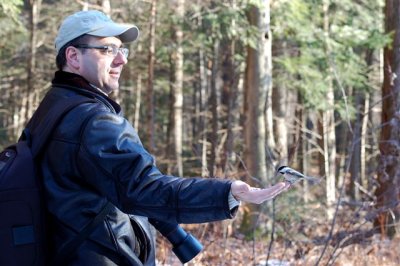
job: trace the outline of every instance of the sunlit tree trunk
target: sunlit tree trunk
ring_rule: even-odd
[[[28,75],[27,82],[27,89],[26,98],[22,99],[27,102],[23,105],[23,109],[21,110],[24,115],[21,115],[21,120],[23,120],[19,123],[21,126],[32,116],[34,109],[34,97],[35,89],[34,87],[36,82],[35,77],[36,68],[37,34],[37,25],[39,20],[41,5],[42,0],[29,0],[30,8],[29,20],[30,38],[30,44],[29,48],[30,48],[28,57],[27,70]]]
[[[201,147],[201,167],[202,165],[201,175],[204,177],[209,176],[207,161],[207,152],[208,148],[207,135],[207,120],[208,107],[207,100],[208,92],[207,75],[207,71],[205,65],[205,60],[204,51],[201,47],[199,51],[200,82],[201,86],[200,91],[200,106],[199,110],[200,118],[200,129],[201,135],[200,133]]]
[[[197,125],[198,130],[194,133],[196,145],[194,146],[200,148],[196,151],[200,154],[201,168],[201,176],[205,177],[209,176],[207,160],[208,143],[207,140],[207,127],[206,129],[207,122],[208,104],[207,106],[208,91],[208,87],[207,68],[205,64],[206,57],[205,56],[205,50],[203,46],[200,46],[198,52],[199,83],[198,83],[200,87],[197,90],[196,97],[194,98],[199,99],[195,102],[196,110],[195,121]],[[202,28],[202,18],[203,17],[199,16],[197,23],[198,28]],[[198,0],[197,2],[198,6],[202,0]]]
[[[352,190],[350,196],[357,200],[360,200],[361,176],[360,177],[361,169],[361,148],[362,148],[361,144],[362,131],[363,115],[365,99],[364,95],[362,95],[362,92],[356,92],[354,96],[355,100],[356,110],[358,110],[355,120],[353,124],[353,128],[352,132],[354,136],[353,135],[353,140],[355,140],[353,151],[352,156],[350,169],[351,179],[352,179],[351,186]]]
[[[380,154],[378,171],[378,181],[379,185],[375,193],[377,200],[377,207],[381,210],[374,224],[379,226],[381,234],[391,237],[395,234],[395,226],[400,219],[400,136],[400,117],[399,113],[400,107],[400,42],[400,0],[386,0],[385,13],[385,29],[386,33],[392,33],[393,41],[384,48],[384,80],[382,88],[382,127],[379,146]]]
[[[134,127],[137,131],[139,130],[140,116],[141,101],[142,95],[142,74],[139,70],[136,74],[137,74],[136,87],[136,93],[134,109]],[[137,48],[138,53],[141,53],[142,51],[142,46],[140,45],[138,45],[138,50]],[[135,76],[133,72],[131,76]]]
[[[287,90],[284,88],[277,85],[273,88],[272,99],[272,103],[274,114],[274,133],[276,141],[275,150],[277,152],[278,158],[277,158],[280,164],[287,165],[288,161],[288,133],[287,124],[288,118],[286,114],[287,112],[288,99],[287,94]]]
[[[107,16],[111,18],[112,12],[110,0],[101,0],[101,8],[102,12],[106,14]],[[111,94],[110,93],[110,97],[114,100],[119,103],[121,103],[121,93],[119,89],[117,90],[113,90]]]
[[[309,142],[311,138],[311,135],[308,130],[307,124],[308,120],[308,113],[302,106],[298,108],[296,113],[299,121],[300,132],[299,133],[299,149],[298,158],[299,162],[298,164],[300,167],[301,172],[308,174],[309,172],[310,159]],[[309,186],[308,182],[303,182],[303,199],[306,204],[310,199]],[[300,100],[300,106],[302,100],[301,95],[298,96]]]
[[[21,88],[19,84],[14,80],[11,81],[10,98],[9,96],[8,106],[10,106],[10,115],[6,116],[8,117],[7,128],[8,126],[9,130],[7,130],[8,140],[11,141],[16,141],[21,133],[22,128],[20,120],[21,120],[21,116],[22,112],[20,112],[20,107],[21,102],[18,99],[24,98],[26,101],[25,89],[27,88]],[[22,104],[23,103],[27,104],[23,100]]]
[[[219,116],[217,108],[218,108],[217,89],[218,66],[220,47],[220,41],[217,39],[214,40],[213,49],[212,66],[211,71],[210,90],[209,105],[211,113],[211,130],[208,138],[210,145],[210,153],[208,163],[208,169],[210,176],[214,176],[216,172],[217,158],[218,133],[217,135],[218,127],[218,118]]]
[[[360,176],[361,184],[364,189],[368,190],[369,184],[368,178],[366,174],[367,168],[367,133],[369,117],[370,100],[370,96],[367,92],[365,97],[364,104],[364,115],[362,119],[361,134],[361,141],[360,159],[361,163],[360,168]]]
[[[147,141],[147,149],[151,152],[155,152],[154,135],[154,84],[153,86],[154,78],[155,51],[155,35],[157,4],[157,0],[151,0],[151,7],[149,24],[150,32],[149,36],[148,59],[148,75],[146,97],[146,101],[147,107],[146,114],[147,112],[146,123],[147,135],[144,137]]]
[[[329,219],[332,219],[334,214],[334,205],[336,198],[336,181],[336,142],[335,129],[334,108],[334,94],[332,80],[332,71],[331,66],[329,66],[326,79],[326,83],[328,84],[328,88],[326,96],[327,108],[322,114],[323,141],[324,145],[323,147],[324,153],[324,166],[326,178],[326,187],[327,209],[327,215]],[[323,24],[325,39],[325,47],[326,59],[329,65],[329,61],[331,54],[331,48],[329,44],[329,31],[330,26],[329,17],[329,10],[330,0],[324,0],[323,3],[324,25]]]
[[[334,214],[334,205],[336,197],[335,192],[336,192],[335,181],[335,161],[334,159],[336,154],[335,142],[334,143],[335,137],[334,130],[332,130],[334,123],[333,115],[333,111],[325,111],[323,114],[323,119],[322,123],[323,125],[323,129],[324,137],[323,135],[324,145],[323,149],[324,151],[324,166],[326,177],[326,187],[327,209],[327,215],[329,219],[332,219]],[[327,99],[332,99],[332,95],[331,97]]]
[[[171,52],[171,80],[170,93],[171,105],[169,127],[170,125],[168,143],[168,149],[167,158],[170,158],[169,169],[169,173],[172,165],[174,169],[173,172],[176,172],[179,176],[183,176],[182,147],[183,140],[182,139],[183,124],[182,120],[183,102],[183,46],[182,48],[183,34],[182,26],[184,15],[184,0],[176,0],[171,2],[176,18],[177,23],[172,25],[172,36],[173,48]],[[170,136],[172,132],[174,136]]]
[[[266,103],[264,107],[265,123],[265,127],[266,131],[265,135],[266,141],[265,149],[269,151],[266,155],[265,159],[266,161],[266,177],[272,177],[275,171],[274,167],[275,162],[271,152],[276,148],[274,125],[275,123],[273,119],[273,105],[272,101],[273,95],[272,68],[272,45],[273,39],[271,27],[270,22],[270,8],[271,0],[263,0],[261,25],[260,26],[262,34],[262,39],[261,43],[262,47],[261,70],[261,90],[265,91],[266,95]]]
[[[362,189],[370,195],[369,190],[369,185],[370,183],[368,179],[367,172],[368,160],[367,155],[367,145],[372,142],[367,142],[370,137],[367,131],[368,129],[368,123],[371,116],[370,104],[371,96],[371,92],[365,92],[364,102],[363,107],[363,113],[361,125],[360,153],[360,180]],[[375,51],[369,48],[366,53],[366,62],[369,67],[372,68],[374,63],[376,59],[374,55]],[[381,119],[379,117],[378,121]],[[383,79],[381,83],[383,83]]]

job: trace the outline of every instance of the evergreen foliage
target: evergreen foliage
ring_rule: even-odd
[[[272,21],[274,40],[282,46],[277,48],[278,55],[274,57],[276,73],[274,82],[291,89],[300,91],[306,107],[315,110],[322,110],[326,108],[334,108],[325,104],[327,85],[325,78],[330,75],[329,68],[333,68],[335,89],[339,94],[348,93],[349,88],[357,90],[367,91],[373,87],[368,79],[372,67],[367,65],[366,56],[367,52],[374,52],[376,56],[379,50],[389,42],[390,38],[383,33],[383,14],[375,11],[383,9],[383,1],[368,1],[368,3],[355,1],[337,1],[332,3],[329,10],[329,33],[324,32],[323,25],[322,1],[308,1],[294,0],[292,1],[276,1],[273,6]],[[331,48],[330,54],[326,54],[324,43],[325,34],[329,34],[327,41]],[[338,103],[337,108],[344,105]],[[338,110],[341,114],[344,110]]]
[[[271,19],[269,27],[272,39],[273,89],[282,91],[287,114],[278,114],[278,110],[272,110],[274,124],[279,115],[285,125],[288,142],[286,147],[265,147],[268,163],[280,163],[278,156],[285,148],[289,158],[284,158],[298,168],[303,167],[300,162],[308,157],[309,170],[323,178],[325,174],[320,168],[323,163],[319,158],[324,149],[317,123],[321,113],[327,110],[334,110],[338,149],[336,181],[338,191],[341,184],[345,184],[345,199],[355,199],[356,181],[361,187],[362,195],[359,204],[375,200],[371,196],[376,188],[375,174],[377,162],[380,116],[382,76],[382,48],[392,43],[393,33],[384,34],[384,0],[329,0],[327,29],[323,9],[324,0],[204,0],[190,1],[185,2],[185,14],[182,21],[175,14],[170,1],[157,1],[157,12],[155,46],[154,92],[155,118],[155,154],[158,166],[165,169],[174,164],[166,157],[170,105],[171,78],[172,74],[171,57],[176,48],[172,37],[174,24],[182,26],[183,32],[183,155],[185,174],[200,176],[207,165],[203,158],[211,155],[211,143],[216,140],[216,175],[240,179],[245,175],[243,133],[244,103],[244,85],[247,47],[258,49],[260,32],[267,30],[251,26],[248,16],[251,7],[265,8],[265,3],[270,3]],[[26,104],[27,70],[30,40],[29,1],[15,0],[0,0],[0,148],[17,139],[23,126],[26,122],[21,114]],[[136,105],[137,90],[141,87],[141,101],[138,131],[144,143],[148,135],[144,126],[147,111],[145,106],[148,76],[148,58],[150,5],[149,1],[111,0],[111,15],[114,20],[135,23],[140,29],[139,41],[129,45],[130,55],[121,78],[119,98],[126,116],[133,124]],[[85,7],[101,10],[101,0],[71,1],[42,0],[37,28],[35,79],[35,96],[38,102],[50,83],[55,70],[54,38],[62,18]],[[306,236],[302,230],[308,226],[322,226],[323,218],[317,221],[326,206],[322,199],[326,191],[322,185],[309,190],[304,186],[288,193],[286,198],[277,201],[277,233],[286,241],[303,244],[298,239]],[[350,139],[360,141],[364,137],[367,184],[352,179],[356,174],[347,172],[346,160],[360,155],[361,147],[351,155],[347,150],[354,144]],[[260,214],[259,232],[261,237],[266,237],[267,222],[273,214],[266,206]],[[327,93],[330,85],[334,89],[335,101],[332,107],[327,104]],[[217,116],[213,117],[211,107],[214,100],[217,106]],[[360,216],[348,217],[343,212],[340,217],[357,220]],[[366,123],[364,135],[360,134],[362,121]],[[217,125],[216,136],[212,135],[214,121]],[[212,83],[216,89],[215,97],[211,92]],[[275,132],[266,132],[274,138]],[[309,194],[309,202],[304,197]],[[301,231],[301,237],[295,234]]]

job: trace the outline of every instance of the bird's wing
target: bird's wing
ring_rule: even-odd
[[[299,178],[305,178],[305,175],[304,175],[299,172],[292,169],[288,169],[287,172],[289,175],[297,176]]]

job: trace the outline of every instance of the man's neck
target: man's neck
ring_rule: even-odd
[[[80,76],[86,80],[83,76],[81,76],[78,72],[71,68],[67,65],[61,70],[64,72],[72,73]],[[105,91],[93,84],[89,82],[88,83],[89,85],[97,91],[106,96],[108,96],[108,95]]]
[[[106,96],[107,96],[109,95],[104,92],[104,91],[93,84],[91,83],[89,83],[90,86],[99,92]]]

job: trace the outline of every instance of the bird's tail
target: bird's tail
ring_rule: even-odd
[[[314,184],[319,184],[321,181],[321,179],[319,178],[307,176],[305,176],[305,179],[309,181]]]

